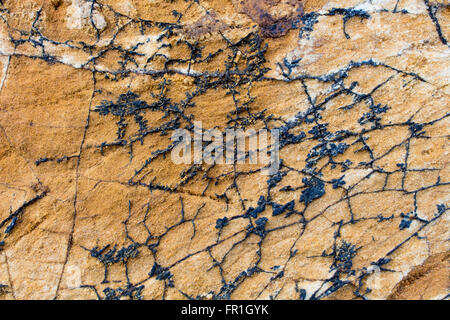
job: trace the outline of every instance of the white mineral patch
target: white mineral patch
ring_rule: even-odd
[[[316,281],[308,282],[310,281],[306,281],[300,284],[299,283],[299,288],[304,289],[306,292],[306,299],[309,299],[315,292],[321,288],[322,284],[322,282],[320,281]]]
[[[14,53],[14,48],[11,44],[7,31],[6,25],[4,23],[0,23],[0,55],[10,55]]]
[[[126,0],[118,3],[118,7],[121,13],[131,16],[135,15],[137,13],[136,9],[133,4],[133,3],[127,0]]]
[[[378,11],[382,9],[392,9],[393,2],[390,0],[373,0],[371,1],[366,1],[362,4],[358,5],[353,9],[358,10],[363,10],[370,13],[370,12],[374,12]]]
[[[80,68],[82,65],[83,64],[87,62],[87,61],[72,55],[65,55],[61,57],[61,62],[67,65],[69,65],[75,68]]]
[[[200,72],[195,70],[191,67],[190,70],[188,67],[185,67],[181,68],[174,68],[175,71],[180,73],[184,75],[197,75],[201,74]]]
[[[87,25],[91,25],[90,17],[91,15],[92,3],[88,2],[85,0],[72,0],[72,4],[67,8],[66,24],[69,29],[80,29]],[[92,14],[92,21],[96,28],[100,30],[105,30],[107,23],[104,17],[98,10],[98,5],[95,5]]]
[[[366,283],[367,287],[372,290],[372,299],[386,299],[385,292],[383,292],[383,288],[389,287],[391,291],[395,286],[395,285],[401,281],[403,277],[401,273],[397,272],[390,272],[388,273],[384,272],[376,271],[370,275],[367,279]]]
[[[369,13],[379,12],[380,10],[385,9],[391,11],[394,9],[396,1],[388,0],[366,0],[359,3],[355,1],[346,1],[346,5],[344,7],[351,8],[358,10],[363,10]],[[423,0],[405,0],[400,2],[397,10],[399,11],[405,9],[412,14],[421,14],[426,13],[426,7],[424,4]],[[329,10],[336,7],[342,7],[342,2],[333,2],[329,1],[322,8],[321,13],[325,13]]]
[[[425,5],[423,0],[406,0],[402,1],[401,7],[399,6],[398,10],[406,9],[409,13],[416,14],[427,14],[427,9]]]
[[[158,40],[159,35],[139,35],[139,36],[128,39],[124,41],[123,46],[128,49],[132,49],[134,47],[138,44],[140,44],[136,51],[144,54],[148,57],[152,56],[154,54],[158,51],[159,46],[160,46],[164,43],[156,41]],[[167,50],[161,49],[163,50],[159,52],[164,52]]]
[[[2,90],[6,80],[8,71],[10,59],[10,57],[4,56],[5,57],[0,57],[1,66],[2,64],[3,66],[2,71],[0,75],[1,75],[0,82],[0,90]]]

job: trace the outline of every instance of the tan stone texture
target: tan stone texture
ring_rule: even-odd
[[[0,5],[0,299],[404,299],[448,299],[450,286],[449,261],[450,222],[449,218],[450,4],[445,0],[250,0],[173,0],[58,0],[1,0]],[[262,164],[175,164],[171,161],[172,133],[180,127],[193,131],[193,121],[201,121],[204,129],[281,129],[280,170],[272,176],[262,175]]]

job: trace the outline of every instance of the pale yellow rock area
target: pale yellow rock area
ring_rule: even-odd
[[[446,0],[195,0],[20,0],[1,0],[0,5],[0,299],[448,299],[450,291],[450,209],[449,122],[450,116],[450,3]],[[201,121],[204,128],[281,129],[280,170],[272,176],[263,175],[259,164],[175,164],[170,160],[171,136],[176,128],[192,129],[193,121]]]

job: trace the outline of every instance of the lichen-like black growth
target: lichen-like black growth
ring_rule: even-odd
[[[263,289],[254,296],[259,297],[275,282],[285,277],[285,269],[303,251],[295,245],[311,227],[311,223],[325,213],[332,205],[310,215],[311,207],[325,201],[331,192],[341,195],[335,203],[347,206],[346,217],[332,223],[328,231],[334,243],[319,256],[312,256],[305,259],[321,259],[329,265],[330,276],[323,280],[319,288],[310,292],[295,283],[295,291],[300,300],[324,298],[350,284],[355,284],[354,297],[364,299],[370,291],[365,281],[370,273],[369,268],[377,268],[382,272],[394,272],[388,268],[396,251],[414,238],[419,238],[419,232],[449,212],[444,204],[438,204],[435,216],[428,220],[420,217],[416,196],[424,191],[450,185],[439,178],[431,185],[414,188],[405,187],[408,174],[419,172],[437,172],[439,168],[410,168],[409,156],[412,142],[429,138],[427,134],[433,126],[448,118],[450,113],[425,121],[415,120],[413,113],[407,121],[391,122],[388,116],[392,108],[375,95],[395,79],[407,78],[407,84],[427,81],[417,73],[405,71],[378,60],[351,61],[330,73],[320,74],[298,73],[301,60],[284,57],[277,65],[281,78],[269,77],[266,57],[268,46],[258,33],[251,33],[234,42],[220,31],[221,47],[207,54],[201,42],[193,40],[179,40],[177,33],[183,30],[184,12],[171,11],[173,23],[152,21],[128,16],[96,0],[91,0],[90,24],[96,39],[91,43],[71,41],[61,42],[47,38],[40,29],[41,9],[28,30],[16,30],[7,23],[7,8],[0,8],[1,18],[8,25],[10,41],[16,49],[30,44],[41,52],[28,58],[45,60],[48,64],[63,63],[59,58],[50,54],[46,48],[48,44],[89,54],[91,58],[78,68],[91,71],[94,84],[92,98],[102,96],[105,90],[99,81],[117,81],[139,76],[146,77],[159,84],[154,91],[137,94],[130,88],[91,107],[90,111],[103,121],[115,124],[113,138],[102,138],[93,146],[82,146],[78,155],[44,155],[35,161],[36,166],[75,159],[79,167],[83,148],[96,147],[100,156],[106,156],[110,150],[124,150],[129,154],[130,162],[135,160],[135,145],[169,136],[175,129],[183,128],[193,132],[198,98],[220,89],[231,99],[231,108],[219,130],[257,128],[278,129],[280,133],[280,170],[267,178],[263,191],[252,199],[244,199],[242,193],[242,178],[259,174],[261,169],[241,171],[236,161],[229,172],[213,173],[218,165],[193,164],[181,172],[175,185],[143,178],[151,172],[155,160],[171,161],[168,156],[175,146],[176,141],[148,153],[123,184],[136,188],[147,188],[150,192],[158,190],[168,194],[180,194],[180,219],[157,235],[147,223],[153,209],[150,201],[143,209],[133,208],[134,199],[128,200],[128,217],[124,222],[125,244],[103,243],[84,250],[104,268],[104,277],[100,283],[84,284],[80,287],[92,290],[98,299],[144,299],[145,282],[152,278],[164,286],[162,297],[166,299],[167,289],[176,290],[188,299],[202,299],[209,295],[212,299],[230,299],[241,284],[256,274],[269,274],[269,279]],[[223,182],[228,184],[221,194],[207,195],[213,200],[229,205],[233,197],[237,197],[240,213],[233,215],[227,210],[208,229],[214,233],[215,242],[188,254],[169,264],[164,264],[160,258],[160,244],[170,231],[186,224],[192,228],[191,243],[196,241],[198,216],[207,208],[205,204],[197,207],[193,218],[186,218],[183,199],[184,187],[200,181],[207,185],[200,196],[206,196],[212,187]],[[396,223],[396,231],[407,237],[399,243],[394,243],[384,257],[378,257],[357,269],[354,262],[361,248],[345,239],[343,229],[368,220],[381,224]],[[271,113],[268,109],[256,109],[255,85],[261,84],[298,83],[300,92],[306,96],[306,108],[287,120]],[[177,284],[174,267],[201,253],[206,253],[210,259],[209,270],[219,270],[221,287],[194,296],[181,290]],[[414,197],[414,210],[410,212],[379,213],[375,216],[359,218],[351,200],[359,195],[384,193],[389,191]],[[283,230],[296,225],[302,231],[293,242],[286,263],[264,270],[261,266],[265,241],[272,232]],[[371,19],[369,12],[352,8],[334,8],[326,12],[310,12],[302,16],[299,37],[309,39],[320,20],[332,16],[342,16],[344,37],[351,38],[345,26],[351,18]],[[145,56],[137,50],[146,43],[138,43],[132,48],[125,49],[116,42],[127,27],[136,27],[143,36],[149,31],[158,31],[156,54]],[[252,263],[233,278],[225,276],[224,266],[234,249],[250,242],[256,246]],[[376,143],[371,142],[371,135],[391,128],[404,128],[408,136],[382,154],[378,153]],[[357,81],[348,83],[351,73],[365,68],[390,74],[369,91],[363,93]],[[357,124],[336,129],[325,120],[330,105],[341,98],[350,98],[350,103],[338,105],[336,112],[344,118],[351,112],[357,112]],[[93,14],[95,8],[112,13],[115,18],[112,28],[114,32],[107,45],[100,48],[98,43],[104,36],[94,23]],[[142,256],[143,252],[150,254],[154,261],[145,278],[135,284],[130,279],[128,266]],[[5,237],[14,231],[25,208],[43,197],[43,192],[11,213],[0,224]],[[225,242],[224,233],[241,221],[246,225],[235,233],[243,236],[233,244],[220,259],[213,254],[213,249]],[[358,191],[358,185],[375,175],[385,176],[385,184],[374,191]],[[129,232],[135,214],[144,217],[138,224],[145,229],[146,241],[136,241]],[[295,147],[304,147],[304,166],[295,167],[284,159],[286,153],[298,152]],[[441,42],[447,44],[437,17],[438,7],[424,0]],[[397,150],[403,150],[404,156],[393,170],[378,163]],[[181,99],[170,98],[172,92],[181,89],[171,80],[175,75],[185,78],[188,84]],[[331,90],[321,102],[312,93],[312,82],[328,85]],[[119,55],[116,67],[109,70],[99,68],[99,61],[112,53]],[[110,280],[109,269],[113,266],[123,268],[125,281],[118,284]],[[352,183],[348,170],[360,170],[367,172],[357,183]],[[183,49],[187,53],[184,57],[173,58],[162,49]],[[401,174],[401,186],[388,187],[388,180],[396,174]],[[201,65],[213,63],[219,67],[216,71],[199,72]],[[363,162],[353,163],[350,159],[355,152],[365,157]],[[90,112],[85,124],[83,143],[91,124]],[[161,69],[151,69],[148,64],[162,60]],[[392,13],[408,14],[406,9],[398,11],[398,1]],[[276,299],[280,291],[270,293],[270,298]],[[149,125],[149,119],[158,120],[156,125]],[[275,200],[281,192],[285,201]],[[144,65],[137,63],[143,56],[146,60]],[[189,6],[200,4],[198,0],[193,0]],[[2,238],[0,250],[6,245]],[[128,21],[123,26],[118,20]],[[232,150],[237,154],[237,145]]]

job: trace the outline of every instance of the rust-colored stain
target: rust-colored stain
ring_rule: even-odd
[[[216,13],[212,10],[207,12],[204,16],[197,21],[191,24],[186,25],[183,29],[184,34],[190,38],[199,38],[204,35],[211,33],[215,33],[223,31],[227,29],[227,26],[218,18]]]
[[[298,0],[233,0],[233,3],[239,12],[247,14],[250,18],[258,24],[260,28],[262,36],[273,38],[280,37],[284,35],[298,23],[299,17],[303,15],[303,6],[302,1]]]

